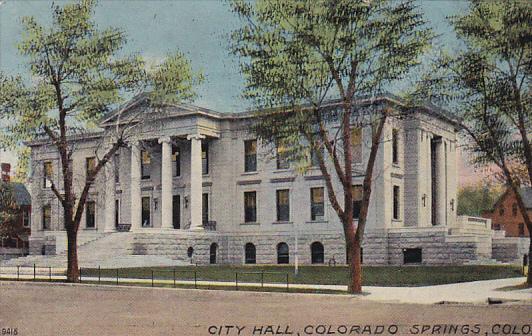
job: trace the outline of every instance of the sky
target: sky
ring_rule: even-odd
[[[239,71],[238,58],[228,52],[228,34],[240,24],[238,19],[230,10],[226,0],[100,0],[95,12],[95,20],[100,28],[112,26],[124,29],[128,37],[128,42],[124,53],[137,52],[144,56],[148,61],[157,62],[167,54],[177,49],[184,53],[192,62],[194,70],[201,70],[207,79],[198,89],[198,98],[193,104],[222,112],[232,112],[244,110],[251,104],[239,98],[245,83]],[[52,2],[60,5],[71,1],[27,0],[0,0],[0,70],[9,74],[27,73],[23,58],[18,55],[17,44],[21,39],[21,29],[20,18],[24,16],[35,16],[38,22],[45,24],[50,23]],[[451,49],[456,43],[451,27],[447,24],[446,17],[459,13],[466,7],[466,2],[458,0],[453,1],[421,0],[419,3],[426,19],[437,34],[442,34],[437,43]],[[471,173],[466,167],[461,167],[460,172],[463,181],[468,179]]]

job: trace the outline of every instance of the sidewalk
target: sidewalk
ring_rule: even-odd
[[[372,301],[406,303],[433,304],[445,302],[479,304],[487,303],[488,298],[515,301],[532,305],[532,288],[527,289],[506,291],[496,290],[500,288],[522,284],[527,278],[513,278],[441,285],[418,287],[389,287],[367,286],[363,287],[363,299]],[[198,288],[209,286],[231,287],[236,289],[235,282],[231,281],[176,280],[174,284],[192,286],[197,285]],[[335,285],[289,284],[288,288],[292,290],[301,289],[305,290],[314,289],[318,290],[347,291],[347,286]],[[118,278],[118,285],[136,284],[144,286],[152,286],[152,279],[132,278]],[[53,269],[53,274],[48,274],[41,272],[37,274],[37,280],[43,281],[50,280],[65,280],[66,276],[57,274],[61,269]],[[117,279],[113,277],[82,277],[82,282],[98,283],[98,281],[107,284],[116,285]],[[17,279],[16,268],[10,272],[3,268],[0,279]],[[153,283],[155,287],[163,285],[172,287],[174,283],[173,279],[155,279]],[[287,289],[286,283],[264,283],[264,289],[272,288],[281,289]],[[243,289],[247,287],[261,287],[261,283],[238,282],[238,288]],[[33,281],[33,274],[18,274],[21,281]]]

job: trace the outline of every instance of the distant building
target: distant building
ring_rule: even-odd
[[[11,171],[11,165],[8,163],[0,163],[0,180],[4,182],[9,182],[11,177],[10,173]]]
[[[493,206],[492,210],[484,213],[482,217],[491,219],[492,223],[492,229],[498,231],[505,231],[506,237],[529,237],[529,233],[517,203],[515,194],[509,187]],[[532,187],[521,187],[519,192],[527,210],[529,216],[532,216]]]
[[[9,180],[0,182],[8,185],[12,191],[15,203],[18,207],[18,211],[13,220],[13,230],[8,234],[0,236],[0,258],[9,258],[28,253],[29,243],[29,237],[31,233],[31,197],[25,186],[21,183],[11,182]]]

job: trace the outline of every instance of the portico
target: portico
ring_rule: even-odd
[[[199,133],[195,133],[180,137],[161,136],[156,140],[157,144],[160,145],[160,197],[157,201],[160,206],[160,230],[175,230],[173,222],[174,210],[173,198],[174,196],[174,179],[172,167],[173,162],[172,157],[172,144],[177,141],[182,142],[186,139],[190,144],[190,165],[189,180],[185,182],[185,207],[190,209],[190,225],[181,225],[179,229],[185,229],[197,231],[203,230],[202,215],[202,184],[203,180],[202,171],[202,143],[207,137]],[[142,150],[144,141],[148,141],[148,139],[132,141],[129,146],[131,155],[130,176],[130,207],[131,231],[141,231],[147,228],[142,222],[142,173],[141,169],[142,163]],[[105,220],[114,223],[114,218],[111,219],[111,209],[107,211],[109,217]],[[115,176],[110,176],[108,185],[113,185],[112,182]],[[111,208],[110,203],[112,202],[107,202],[107,206]],[[150,225],[147,229],[151,229],[154,225]]]

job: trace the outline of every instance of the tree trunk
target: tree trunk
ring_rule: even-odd
[[[530,270],[530,256],[532,256],[532,230],[531,232],[529,228],[528,235],[530,237],[530,241],[528,244],[528,275],[526,278],[526,282],[528,286],[528,287],[532,287],[532,278]]]
[[[350,282],[348,288],[348,292],[352,294],[362,294],[362,276],[361,253],[361,245],[359,240],[354,236],[351,240],[349,244],[352,248],[350,250],[349,264],[350,278]]]
[[[79,271],[77,253],[77,230],[78,226],[73,224],[75,224],[72,218],[72,209],[71,205],[67,203],[64,208],[64,220],[65,226],[67,233],[67,282],[79,282]]]

